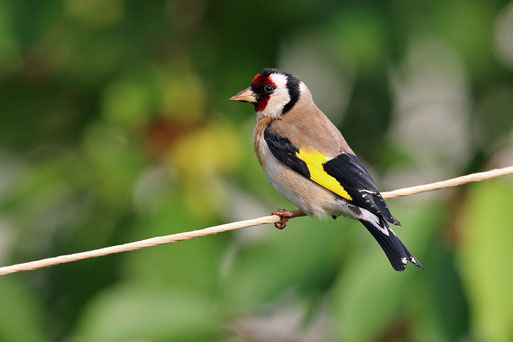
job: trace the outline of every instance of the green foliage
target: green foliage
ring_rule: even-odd
[[[39,298],[33,294],[27,286],[21,282],[13,279],[7,279],[0,281],[0,299],[4,308],[0,313],[0,340],[7,341],[44,341],[48,340],[43,329],[43,314],[41,302]]]
[[[505,270],[513,268],[513,260],[511,256],[511,243],[513,239],[513,233],[511,229],[511,223],[513,219],[513,212],[510,207],[513,200],[513,187],[509,184],[504,184],[500,182],[491,182],[485,185],[477,185],[472,188],[466,209],[465,225],[467,232],[464,237],[460,254],[462,266],[462,272],[468,294],[474,330],[479,339],[493,341],[510,341],[513,337],[513,307],[508,304],[513,303],[513,295],[510,290],[513,285],[513,275]]]
[[[511,20],[513,7],[500,1],[399,1],[389,2],[277,1],[273,2],[207,1],[64,0],[60,1],[0,1],[0,263],[8,264],[86,250],[258,216],[292,206],[268,184],[253,154],[251,140],[255,118],[251,105],[228,102],[227,98],[248,85],[252,77],[263,67],[281,67],[307,82],[320,108],[335,108],[328,113],[374,176],[381,190],[423,183],[511,163],[513,147]],[[359,223],[343,219],[322,221],[302,217],[291,221],[283,232],[270,227],[253,228],[0,278],[0,341],[14,341],[418,341],[450,341],[463,340],[508,341],[513,339],[512,217],[513,187],[509,178],[453,190],[389,201],[392,212],[404,224],[396,232],[425,268],[425,272],[411,267],[401,274],[393,271],[382,251]]]
[[[81,318],[76,334],[72,336],[71,341],[124,341],[134,339],[148,339],[154,341],[202,341],[209,340],[219,332],[220,328],[218,320],[213,317],[215,311],[211,298],[192,293],[187,293],[182,289],[174,289],[173,287],[157,290],[147,287],[128,287],[124,288],[114,287],[91,302]]]

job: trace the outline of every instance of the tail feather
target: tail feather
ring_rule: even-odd
[[[384,219],[379,218],[378,222],[371,222],[362,218],[360,221],[367,229],[377,241],[387,256],[393,268],[397,271],[402,271],[406,269],[408,262],[412,263],[419,268],[423,270],[423,267],[400,240],[388,225]]]

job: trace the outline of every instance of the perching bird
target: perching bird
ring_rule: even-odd
[[[404,271],[409,261],[423,270],[422,266],[398,238],[388,223],[400,226],[399,221],[393,217],[369,173],[348,145],[340,132],[314,103],[310,92],[304,83],[288,73],[275,69],[265,69],[255,76],[250,86],[233,96],[230,100],[253,103],[257,117],[257,124],[254,131],[254,146],[257,157],[269,182],[285,197],[300,209],[292,211],[280,210],[274,213],[283,219],[275,226],[284,228],[288,218],[305,215],[321,218],[328,215],[334,218],[343,215],[360,221],[378,242],[395,270]]]

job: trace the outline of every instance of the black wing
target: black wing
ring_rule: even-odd
[[[399,221],[393,217],[385,202],[368,171],[356,156],[356,155],[343,152],[335,158],[330,160],[323,165],[325,171],[336,179],[346,190],[352,198],[355,203],[367,209],[376,215],[381,216],[387,221],[395,225],[400,225]]]
[[[353,203],[368,210],[389,222],[396,225],[400,225],[399,221],[392,216],[384,200],[367,170],[355,155],[342,152],[341,154],[323,164],[324,171],[337,180],[339,183],[350,196]],[[297,156],[299,149],[290,142],[290,140],[277,134],[267,127],[264,133],[264,139],[273,155],[281,162],[297,172],[310,179],[310,175],[307,164]]]
[[[307,178],[310,178],[310,173],[306,164],[306,163],[298,158],[296,153],[300,150],[292,144],[289,139],[283,137],[276,133],[272,132],[268,126],[264,132],[264,138],[270,150],[277,159],[284,164],[288,166],[292,169],[301,174]]]

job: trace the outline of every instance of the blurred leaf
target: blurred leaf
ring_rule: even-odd
[[[431,259],[432,263],[427,271],[427,281],[423,284],[427,292],[423,297],[424,307],[417,312],[425,318],[417,320],[416,328],[425,331],[419,336],[429,336],[428,331],[430,328],[440,335],[438,339],[443,339],[447,341],[455,341],[466,337],[469,326],[469,319],[468,306],[463,287],[463,282],[457,270],[454,251],[447,249],[447,241],[434,241],[429,248],[433,251]],[[430,325],[424,324],[424,320],[429,321]]]
[[[513,230],[510,225],[513,220],[513,211],[511,207],[513,200],[513,186],[509,183],[502,181],[488,181],[487,183],[477,184],[470,187],[467,204],[463,213],[463,235],[460,252],[461,269],[468,295],[471,312],[472,328],[477,338],[484,341],[513,341],[513,278],[513,266]]]
[[[229,173],[237,167],[241,157],[240,138],[233,127],[220,123],[210,123],[182,137],[173,147],[171,152],[173,165],[178,171],[181,182],[185,189],[185,200],[191,209],[199,215],[207,216],[221,211],[226,202],[224,198],[226,196],[218,175]]]
[[[205,116],[205,94],[199,78],[188,67],[179,67],[180,61],[176,61],[178,65],[150,66],[143,70],[130,70],[127,75],[114,81],[105,91],[103,105],[103,113],[110,122],[134,129],[143,126],[154,117],[159,116],[180,124],[189,123],[195,123]]]
[[[513,108],[513,88],[510,84],[498,86],[487,90],[481,97],[476,105],[476,112],[478,121],[479,137],[482,142],[486,142],[486,148],[492,150],[505,141],[511,133],[511,127],[513,127],[513,116],[510,109]]]
[[[398,336],[394,340],[399,340],[425,342],[435,341],[440,342],[446,341],[448,342],[458,340],[456,339],[448,339],[437,315],[439,313],[435,308],[433,299],[430,295],[427,284],[416,282],[416,293],[415,300],[410,301],[409,310],[414,315],[414,319],[402,318],[397,326],[404,331],[399,331],[404,334],[407,334],[408,337],[402,336]]]
[[[214,316],[216,312],[211,300],[183,290],[178,291],[171,287],[165,290],[152,290],[147,288],[143,291],[139,287],[129,286],[113,288],[99,296],[89,304],[82,317],[76,331],[71,337],[70,341],[208,341],[215,341],[221,330],[218,321]]]
[[[83,145],[86,160],[89,162],[92,178],[96,184],[95,189],[103,199],[114,205],[125,203],[131,199],[131,191],[136,178],[143,165],[142,150],[141,146],[136,144],[132,135],[128,135],[126,131],[117,126],[101,123],[90,128],[84,140]]]
[[[161,110],[165,116],[181,122],[197,122],[207,115],[205,106],[206,104],[206,95],[200,78],[189,68],[185,66],[182,67],[178,61],[173,67],[156,71],[156,77],[161,88]]]
[[[19,53],[18,49],[17,42],[11,31],[11,28],[9,24],[7,12],[5,10],[5,6],[3,2],[0,5],[0,72],[11,69],[15,66],[17,57],[19,59]]]
[[[470,66],[469,71],[476,75],[481,77],[490,72],[493,58],[491,47],[488,38],[493,36],[493,19],[494,19],[492,2],[487,1],[465,0],[456,0],[448,2],[442,2],[437,6],[435,18],[436,22],[434,26],[439,32],[440,36],[444,37],[459,49],[461,55]]]
[[[103,111],[108,120],[116,124],[120,124],[131,128],[135,128],[147,122],[150,117],[151,112],[155,110],[158,99],[157,91],[159,90],[148,73],[136,75],[132,74],[130,78],[117,80],[106,89],[103,104]]]
[[[21,278],[16,279],[3,277],[0,281],[0,301],[2,305],[0,312],[0,341],[14,341],[41,342],[49,340],[45,336],[43,316],[40,300],[33,291],[26,287],[24,283],[16,280],[21,280]]]
[[[387,31],[383,22],[382,15],[371,7],[359,6],[339,12],[329,33],[333,45],[339,53],[343,55],[349,53],[355,60],[359,71],[365,74],[371,74],[378,68],[382,66],[389,49],[387,42]]]
[[[113,24],[121,18],[123,14],[123,0],[112,0],[108,1],[94,0],[87,1],[73,0],[65,0],[63,2],[66,12],[74,18],[93,27],[96,26],[104,26]]]

